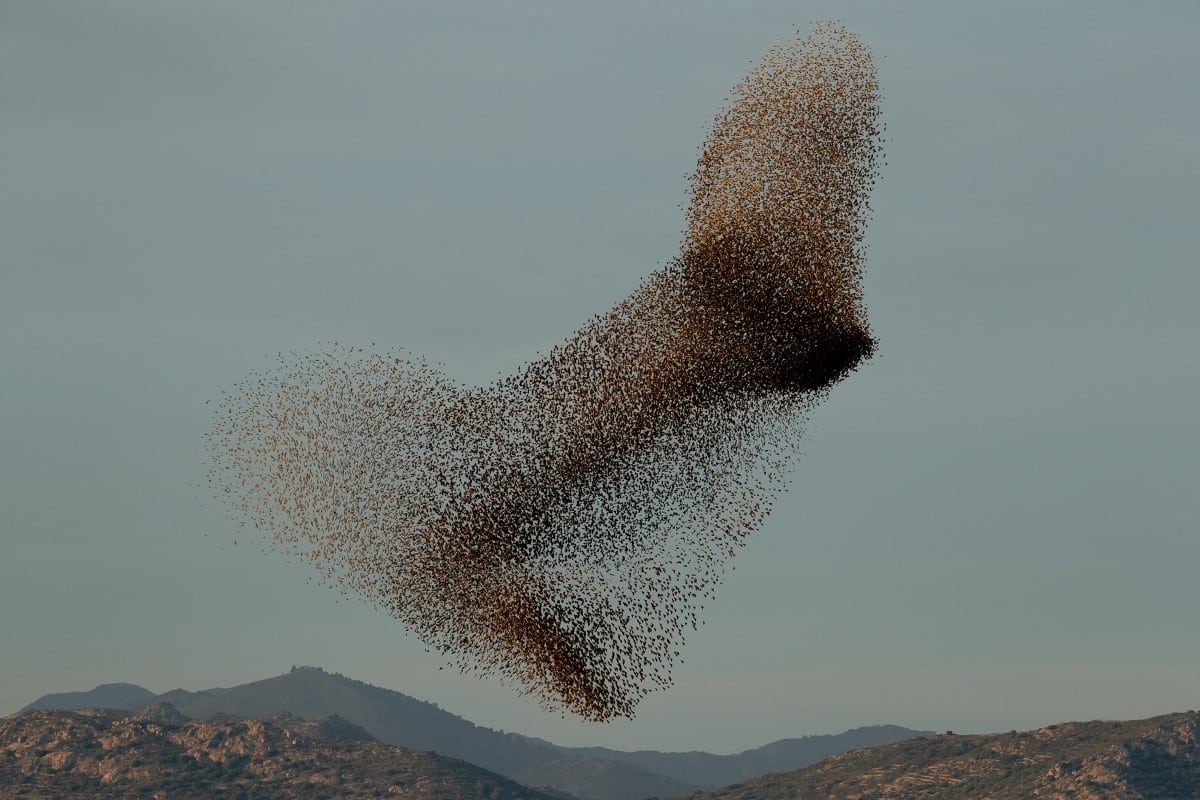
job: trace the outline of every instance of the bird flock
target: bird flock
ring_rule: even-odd
[[[459,386],[421,358],[334,345],[314,354],[282,356],[278,367],[252,374],[222,396],[207,442],[212,488],[239,523],[257,528],[276,550],[307,560],[325,582],[383,608],[464,671],[497,675],[553,707],[596,721],[631,715],[646,693],[668,686],[684,642],[739,547],[762,524],[786,479],[809,410],[875,349],[862,298],[863,235],[881,150],[879,85],[868,48],[837,24],[822,24],[772,49],[735,89],[714,122],[691,181],[682,253],[616,307],[594,318],[548,355],[484,388]]]

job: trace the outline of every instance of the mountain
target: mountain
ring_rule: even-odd
[[[364,729],[384,743],[431,751],[459,758],[530,785],[569,792],[581,800],[625,800],[655,796],[668,797],[721,786],[756,775],[800,767],[853,748],[893,741],[921,733],[892,725],[857,729],[843,734],[784,740],[738,754],[628,752],[603,748],[566,748],[542,740],[480,727],[424,701],[312,667],[299,667],[286,674],[238,686],[197,691],[178,689],[146,699],[142,697],[110,706],[137,712],[149,702],[169,702],[187,716],[198,719],[221,713],[254,719],[282,711],[307,719],[336,715]],[[94,700],[94,692],[47,695],[27,707],[75,709],[103,703],[81,702],[77,705],[52,705],[52,700]]]
[[[89,710],[84,712],[33,710],[0,719],[0,797],[86,796],[92,798],[143,797],[202,798],[217,796],[251,798],[373,798],[386,796],[414,800],[552,800],[555,796],[533,790],[461,760],[380,743],[364,731],[340,719],[305,721],[295,717],[273,720],[246,720],[225,716],[193,722],[165,703],[135,715],[119,711]]]
[[[626,800],[646,798],[671,798],[690,793],[696,789],[697,783],[679,781],[617,760],[580,757],[570,757],[529,767],[509,776],[526,786],[550,787],[567,793],[581,800]]]
[[[491,770],[510,774],[531,765],[562,757],[560,749],[547,742],[478,726],[429,703],[313,667],[300,667],[282,675],[234,687],[190,692],[178,688],[158,696],[157,701],[171,703],[190,718],[203,718],[220,712],[253,719],[282,710],[306,718],[337,715],[369,731],[382,742],[454,756]]]
[[[127,683],[112,683],[101,685],[87,692],[71,692],[45,695],[20,710],[48,709],[73,710],[87,708],[135,709],[144,707],[155,700],[156,694],[142,687]]]
[[[568,752],[575,757],[621,761],[686,784],[704,788],[715,788],[767,773],[799,768],[854,749],[884,744],[929,733],[890,725],[857,728],[837,735],[821,735],[781,740],[733,755],[716,755],[704,752],[617,751],[604,748],[571,748]]]
[[[148,797],[341,798],[394,797],[415,800],[571,800],[563,792],[535,790],[459,759],[381,743],[365,729],[339,717],[308,719],[279,711],[263,719],[245,719],[226,714],[194,721],[169,704],[159,702],[135,714],[117,710],[54,711],[35,709],[0,719],[0,797]],[[805,768],[760,776],[711,792],[693,792],[688,800],[866,800],[1024,800],[1033,796],[1045,800],[1194,800],[1200,796],[1200,712],[1191,711],[1142,720],[1065,723],[1023,733],[925,736],[844,753]],[[614,797],[642,798],[642,784],[621,784],[636,768],[612,760],[577,756],[539,765],[538,769]],[[646,773],[640,780],[659,780],[665,798],[677,788],[666,779]]]
[[[1078,722],[1055,725],[1029,732],[988,735],[942,735],[918,738],[839,755],[804,769],[762,776],[710,793],[695,793],[690,800],[791,800],[795,798],[898,800],[965,800],[984,797],[993,800],[1059,799],[1168,800],[1200,798],[1200,712],[1191,711],[1143,720]]]

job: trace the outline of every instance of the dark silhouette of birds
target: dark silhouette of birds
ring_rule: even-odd
[[[857,37],[834,23],[771,49],[737,87],[716,119],[691,180],[686,232],[679,256],[606,314],[595,317],[551,353],[487,387],[458,386],[421,358],[332,345],[320,353],[283,355],[277,369],[251,375],[221,398],[207,443],[212,487],[238,522],[258,528],[278,550],[308,560],[325,581],[386,610],[463,670],[499,675],[552,706],[595,720],[631,715],[647,692],[668,686],[684,643],[739,547],[762,524],[783,487],[807,413],[875,349],[862,297],[863,236],[881,148],[879,86],[870,53]]]

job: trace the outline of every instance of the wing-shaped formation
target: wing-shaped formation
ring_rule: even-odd
[[[687,233],[678,259],[650,277],[625,301],[590,322],[545,358],[486,388],[459,387],[419,359],[340,349],[284,359],[278,370],[252,375],[223,397],[209,440],[212,483],[235,517],[268,533],[277,549],[304,557],[331,583],[381,606],[465,670],[499,674],[554,705],[595,720],[631,715],[646,692],[667,686],[684,641],[735,552],[761,523],[780,489],[808,410],[875,349],[861,295],[862,239],[880,146],[878,85],[869,52],[852,33],[824,24],[807,36],[777,47],[733,90],[729,106],[718,115],[691,182]]]

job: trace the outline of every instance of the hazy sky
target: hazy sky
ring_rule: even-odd
[[[1200,216],[1200,6],[1195,3],[740,3],[58,2],[5,0],[0,9],[0,715],[45,694],[125,680],[156,690],[228,686],[310,664],[429,700],[479,723],[572,744],[731,752],[783,738],[882,722],[971,732],[1033,727],[1067,719],[1142,716],[1200,706],[1200,343],[1197,220]],[[729,90],[768,47],[814,20],[838,17],[873,48],[884,90],[887,162],[873,203],[866,296],[882,350],[815,412],[791,490],[738,559],[668,691],[649,696],[635,722],[589,725],[546,712],[501,683],[457,674],[383,613],[309,582],[310,570],[263,551],[208,499],[202,445],[217,394],[284,351],[308,352],[331,340],[425,353],[463,383],[484,383],[549,349],[678,253],[685,188],[708,124]]]

